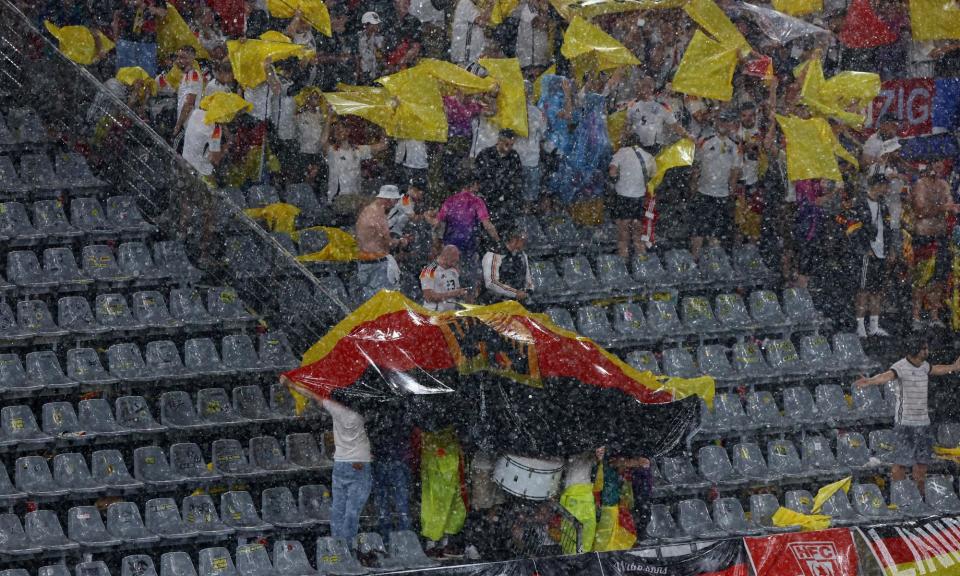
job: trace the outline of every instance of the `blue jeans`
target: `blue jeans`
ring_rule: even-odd
[[[389,460],[387,461],[378,461],[373,465],[374,499],[378,514],[379,530],[383,540],[388,541],[391,531],[403,531],[411,529],[411,522],[409,514],[409,498],[410,472],[406,464],[400,461]],[[396,522],[393,521],[393,511],[396,511]]]
[[[116,44],[116,55],[117,69],[127,67],[138,66],[142,68],[153,78],[157,75],[157,43],[148,43],[134,42],[126,40],[118,40]]]
[[[359,470],[354,468],[354,463],[338,461],[334,463],[332,478],[331,533],[333,537],[341,538],[349,543],[358,534],[360,515],[366,503],[370,493],[372,482],[371,463],[356,463],[363,467]]]

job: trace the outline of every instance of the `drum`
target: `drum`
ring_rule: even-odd
[[[563,461],[549,461],[513,455],[504,455],[497,460],[494,468],[493,479],[505,492],[518,497],[533,500],[545,500],[557,494],[559,490],[563,468]]]

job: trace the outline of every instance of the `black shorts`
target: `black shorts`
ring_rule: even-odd
[[[618,195],[614,195],[609,203],[609,210],[614,220],[641,220],[644,218],[646,197],[629,197]]]
[[[882,289],[885,277],[885,260],[876,257],[872,254],[864,254],[861,259],[860,266],[860,274],[858,284],[861,291],[871,293],[879,293]]]
[[[728,241],[732,239],[733,223],[733,201],[732,197],[717,198],[697,193],[693,205],[693,209],[690,213],[693,219],[691,223],[691,232],[692,236],[713,238],[723,241]]]

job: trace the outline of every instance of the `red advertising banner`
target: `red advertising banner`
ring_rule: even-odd
[[[844,527],[826,530],[744,538],[745,545],[756,576],[849,576],[858,574],[858,558],[852,532]]]
[[[929,134],[932,129],[933,98],[935,93],[935,80],[931,78],[921,78],[917,79],[908,79],[890,80],[882,83],[881,91],[868,112],[866,128],[871,131],[876,129],[880,121],[892,119],[899,121],[899,137],[911,137]]]

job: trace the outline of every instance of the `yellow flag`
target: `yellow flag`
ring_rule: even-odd
[[[542,81],[545,75],[556,75],[556,64],[552,65],[535,79],[533,89],[533,102],[539,102],[541,91]]]
[[[156,80],[140,67],[135,66],[133,67],[124,67],[119,70],[116,75],[117,80],[127,86],[131,86],[138,81],[142,81],[148,88],[154,96],[157,94],[158,88]]]
[[[728,101],[732,98],[733,92],[732,80],[738,60],[736,47],[727,46],[710,38],[698,29],[688,45],[672,81],[672,89],[676,92],[717,100]]]
[[[216,123],[228,123],[232,121],[238,113],[245,112],[250,113],[253,109],[253,105],[245,100],[239,95],[231,93],[224,93],[218,92],[205,97],[199,102],[200,109],[206,112],[204,122],[209,125]]]
[[[842,148],[826,119],[817,117],[809,119],[804,119],[793,116],[785,116],[777,115],[777,120],[784,134],[786,142],[787,168],[789,181],[813,179],[828,179],[840,182],[842,178],[836,156],[839,155],[852,164],[856,165],[856,160]]]
[[[96,32],[97,41],[94,37],[94,33],[85,26],[70,26],[58,27],[51,22],[45,20],[44,24],[46,28],[59,42],[59,49],[67,58],[81,65],[91,65],[102,56],[112,50],[116,45],[100,31]],[[97,45],[99,41],[99,50]]]
[[[818,59],[813,59],[796,67],[793,74],[798,78],[803,74],[803,84],[801,88],[800,101],[818,115],[833,118],[844,123],[858,128],[862,126],[865,120],[865,109],[870,106],[879,93],[881,86],[881,81],[879,75],[871,73],[851,71],[844,71],[826,80],[823,75],[822,64]],[[864,113],[854,112],[850,109],[863,110]]]
[[[690,0],[684,7],[684,11],[696,22],[715,40],[726,47],[733,47],[745,55],[750,52],[751,48],[739,30],[730,20],[722,9],[711,0]]]
[[[288,234],[292,234],[296,229],[295,225],[296,217],[300,214],[301,210],[297,207],[293,205],[285,203],[274,203],[263,207],[246,209],[244,211],[245,214],[253,219],[263,220],[267,227],[272,232],[279,232]]]
[[[687,0],[556,0],[550,0],[551,4],[563,18],[569,21],[578,16],[589,20],[597,16],[608,14],[613,14],[632,11],[677,8],[683,7]]]
[[[488,71],[488,77],[493,79],[497,83],[499,90],[497,100],[497,113],[492,117],[493,122],[501,128],[513,130],[520,138],[528,135],[526,100],[523,77],[520,68],[519,62],[516,58],[504,59],[480,58],[478,63]]]
[[[794,16],[800,16],[816,12],[823,11],[823,0],[772,0],[772,5],[775,10]]]
[[[267,0],[267,11],[276,18],[293,18],[297,10],[301,11],[302,18],[311,24],[313,28],[326,36],[331,37],[332,33],[329,12],[323,0]]]
[[[339,228],[327,227],[314,227],[307,230],[321,230],[326,233],[328,242],[324,248],[318,252],[297,256],[297,260],[304,262],[329,261],[353,261],[358,259],[359,251],[355,238],[347,232]],[[302,230],[292,235],[296,237]]]
[[[166,3],[166,16],[157,24],[157,45],[158,55],[163,58],[176,53],[182,46],[190,46],[194,48],[199,58],[208,58],[208,54],[183,18],[172,4]]]
[[[849,476],[845,478],[827,485],[820,488],[814,499],[812,510],[814,514],[820,512],[824,503],[830,499],[837,491],[842,490],[846,493],[849,492],[853,477]]]
[[[236,80],[245,88],[254,88],[266,81],[266,73],[264,69],[264,63],[269,56],[275,62],[293,57],[302,58],[310,56],[313,52],[305,47],[291,42],[289,38],[277,32],[266,32],[260,39],[232,40],[227,42],[229,57]]]
[[[921,41],[945,39],[960,40],[960,4],[955,0],[910,0],[910,9],[912,37],[914,41]]]
[[[455,90],[468,94],[488,92],[495,86],[496,82],[491,77],[483,78],[472,73],[450,62],[423,57],[413,69],[418,70],[432,77],[440,83],[441,91],[445,93],[451,93]]]
[[[815,514],[808,515],[797,512],[781,506],[772,517],[772,521],[775,526],[801,526],[804,531],[814,531],[829,528],[831,520],[830,516]]]
[[[639,65],[639,60],[624,45],[596,26],[577,16],[573,20],[565,31],[561,51],[562,55],[576,64],[583,70],[585,66],[596,71],[602,71],[614,69],[624,66]]]
[[[390,95],[384,88],[370,87],[348,87],[350,89],[324,93],[324,98],[337,115],[354,115],[369,121],[385,129],[391,125],[394,113]]]
[[[648,193],[652,194],[663,180],[667,171],[672,168],[692,165],[694,161],[695,151],[695,143],[690,139],[685,138],[676,142],[667,148],[658,153],[655,159],[657,169],[655,174],[650,180],[647,185]]]
[[[384,86],[393,98],[394,113],[391,124],[387,129],[388,135],[397,138],[441,142],[446,142],[448,127],[441,94],[437,80],[422,70],[409,69],[381,78],[376,81]]]

